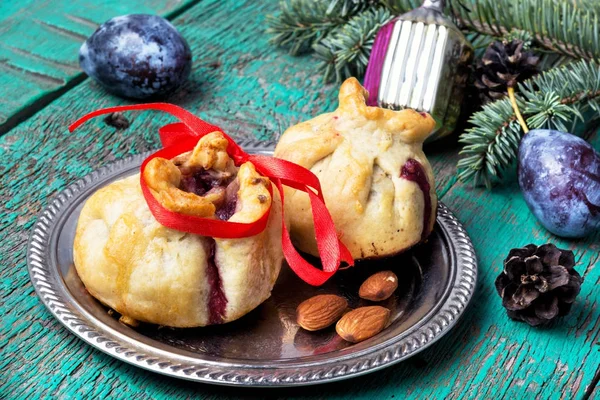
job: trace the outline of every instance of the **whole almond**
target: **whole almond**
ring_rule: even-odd
[[[398,287],[398,278],[392,271],[381,271],[369,277],[359,288],[359,296],[364,299],[372,301],[382,301],[388,299]]]
[[[301,303],[297,308],[297,323],[303,328],[309,331],[314,331],[326,328],[336,322],[344,313],[348,306],[347,300],[337,295],[326,294],[324,295],[318,295],[310,298]]]
[[[390,311],[386,308],[379,306],[367,306],[358,308],[346,314],[340,319],[336,325],[336,332],[345,340],[349,342],[356,343],[367,339],[382,331],[388,324],[390,316]]]

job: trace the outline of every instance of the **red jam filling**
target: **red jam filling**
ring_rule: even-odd
[[[215,213],[216,217],[220,219],[225,221],[230,219],[236,211],[237,203],[238,198],[237,193],[239,189],[239,182],[236,180],[232,180],[228,185],[225,190],[225,197],[224,201],[220,204]]]
[[[190,193],[194,193],[200,196],[204,195],[212,189],[225,188],[233,178],[231,174],[210,170],[206,170],[200,169],[188,175],[183,175],[181,179],[180,189]]]
[[[430,192],[431,188],[430,184],[427,179],[427,176],[421,164],[417,160],[409,159],[403,167],[402,166],[400,177],[410,181],[415,182],[423,193],[424,199],[424,205],[423,228],[421,236],[421,241],[425,240],[429,233],[428,229],[432,211]]]
[[[205,170],[201,169],[192,173],[182,175],[180,186],[181,190],[203,196],[210,192],[211,193],[224,192],[223,200],[215,204],[216,208],[215,217],[221,220],[228,220],[235,212],[237,204],[237,192],[239,188],[239,183],[235,180],[235,176],[229,173],[210,170]]]
[[[210,243],[210,248],[207,260],[207,267],[206,272],[210,290],[208,303],[209,319],[210,324],[219,324],[223,323],[227,303],[227,299],[223,290],[223,286],[216,260],[216,244],[214,238],[207,238]]]
[[[234,175],[228,172],[224,172],[200,169],[195,171],[187,171],[182,176],[180,187],[181,190],[203,196],[209,193],[221,193],[221,200],[215,204],[216,208],[215,217],[221,220],[228,220],[235,212],[237,204],[237,193],[239,189],[239,184]],[[223,288],[223,283],[220,274],[216,254],[216,243],[213,237],[205,237],[209,242],[209,251],[207,259],[207,263],[206,274],[209,287],[208,306],[210,324],[222,324],[225,316],[227,301]]]

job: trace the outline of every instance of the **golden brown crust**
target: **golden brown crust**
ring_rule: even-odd
[[[166,228],[158,223],[152,216],[143,198],[139,185],[139,174],[112,183],[93,194],[85,204],[78,221],[74,245],[74,262],[77,272],[90,294],[109,307],[130,318],[155,324],[177,327],[205,326],[210,324],[210,311],[207,305],[211,290],[207,277],[208,258],[211,253],[211,239]],[[258,235],[240,239],[214,239],[216,262],[222,282],[227,304],[223,322],[233,321],[249,312],[269,297],[280,270],[283,258],[281,247],[281,201],[274,191],[275,200],[265,230]]]
[[[252,163],[246,162],[237,169],[226,152],[227,142],[219,132],[206,135],[192,151],[170,160],[154,159],[148,164],[144,176],[154,196],[170,210],[212,218],[219,203],[215,196],[230,196],[233,192],[238,198],[231,202],[235,207],[229,220],[233,222],[255,222],[272,206],[265,230],[255,236],[237,239],[215,239],[173,230],[160,225],[151,214],[141,192],[138,175],[116,181],[94,193],[86,202],[79,217],[74,244],[74,262],[77,272],[90,294],[106,305],[121,313],[126,321],[141,321],[173,327],[187,327],[204,326],[212,323],[209,304],[213,287],[209,281],[210,268],[217,268],[226,302],[222,323],[232,321],[246,314],[268,298],[278,276],[283,258],[281,243],[282,212],[281,201],[276,190],[271,197],[269,179],[260,175]],[[199,168],[208,169],[216,174],[232,174],[226,189],[199,196],[179,189],[183,175],[196,173]]]
[[[218,189],[210,191],[201,196],[180,189],[182,173],[190,173],[198,169],[228,172],[233,175],[237,173],[240,184],[240,189],[237,194],[240,204],[246,204],[243,213],[245,222],[252,222],[258,219],[269,209],[271,202],[271,196],[267,188],[270,183],[268,179],[259,174],[251,163],[244,163],[238,172],[227,152],[228,142],[220,132],[213,132],[203,137],[192,151],[178,156],[172,160],[161,158],[154,158],[147,165],[144,172],[144,178],[155,198],[166,208],[171,211],[205,218],[214,216],[218,205],[224,201],[225,195],[225,190]],[[253,180],[262,181],[262,185],[251,184]],[[256,201],[260,195],[261,202]]]
[[[396,135],[401,135],[403,141],[407,143],[423,143],[435,126],[435,121],[429,114],[416,112],[415,110],[409,109],[398,111],[377,107],[371,107],[366,105],[366,100],[368,97],[368,93],[360,84],[356,78],[349,78],[342,84],[339,95],[339,107],[337,112],[343,115],[347,115],[352,118],[361,116],[368,120],[381,122],[386,131]]]
[[[147,165],[144,171],[144,178],[151,192],[158,201],[166,208],[171,211],[201,217],[210,217],[214,216],[216,209],[214,204],[216,194],[212,194],[207,196],[199,196],[193,193],[185,192],[179,188],[181,181],[181,172],[172,161],[161,158],[153,158]]]
[[[240,165],[237,177],[240,187],[238,193],[238,203],[235,214],[230,219],[231,222],[240,222],[247,223],[255,221],[267,211],[271,205],[272,199],[268,188],[271,184],[269,179],[258,174],[253,164],[249,162]]]
[[[437,204],[433,172],[422,150],[422,143],[435,125],[434,120],[427,114],[408,109],[399,112],[365,105],[366,92],[354,77],[344,82],[340,90],[338,109],[333,112],[320,115],[310,120],[288,128],[279,140],[274,156],[291,161],[311,170],[320,180],[327,206],[332,216],[341,239],[356,259],[388,256],[407,249],[420,241],[423,230],[430,232],[435,222],[435,212]],[[286,210],[291,219],[291,234],[295,244],[302,250],[314,255],[318,255],[314,234],[314,227],[310,214],[310,204],[307,194],[286,187]],[[414,159],[422,166],[431,189],[424,195],[417,183],[401,177],[401,170],[409,159]],[[431,214],[424,227],[425,196],[430,196]]]

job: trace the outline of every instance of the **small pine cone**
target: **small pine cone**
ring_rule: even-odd
[[[479,60],[475,69],[475,85],[480,91],[482,99],[485,103],[507,96],[507,87],[515,87],[517,83],[529,78],[535,74],[539,57],[535,56],[532,52],[523,50],[524,42],[517,40],[511,41],[496,41],[490,44],[481,60]]]
[[[496,278],[495,285],[498,293],[502,298],[502,304],[507,310],[509,317],[515,320],[527,322],[531,326],[546,324],[556,318],[567,314],[580,291],[583,279],[577,271],[573,268],[575,264],[573,252],[569,250],[561,250],[551,243],[538,246],[530,244],[522,248],[512,249],[504,261],[504,271]]]

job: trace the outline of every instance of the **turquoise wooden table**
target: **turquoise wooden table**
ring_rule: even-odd
[[[460,398],[566,399],[599,398],[600,354],[600,233],[579,241],[565,241],[549,235],[530,214],[515,183],[489,190],[471,188],[456,181],[455,173],[458,145],[453,137],[425,149],[436,171],[438,194],[465,225],[475,245],[480,264],[480,281],[472,304],[456,327],[436,345],[405,362],[360,378],[322,386],[289,389],[261,390],[234,389],[180,381],[148,372],[116,360],[88,346],[64,329],[47,311],[36,296],[27,274],[25,253],[29,232],[41,208],[65,186],[109,161],[155,148],[159,146],[157,128],[172,120],[154,113],[131,113],[132,126],[120,132],[97,119],[71,135],[67,130],[68,123],[92,109],[127,103],[109,94],[79,71],[76,54],[81,42],[101,23],[113,16],[134,12],[156,13],[169,18],[188,40],[194,55],[194,70],[188,83],[168,99],[219,125],[236,138],[252,135],[262,139],[277,137],[290,125],[336,107],[337,85],[323,85],[311,58],[293,58],[271,47],[264,32],[266,15],[277,11],[277,1],[208,0],[48,1],[1,2],[0,12],[0,134],[0,240],[1,277],[0,399],[50,398],[229,398],[250,397],[455,399]],[[507,318],[492,283],[502,268],[502,261],[512,247],[550,242],[575,251],[579,271],[586,280],[571,313],[550,328],[533,328]],[[587,138],[600,149],[600,136]]]

